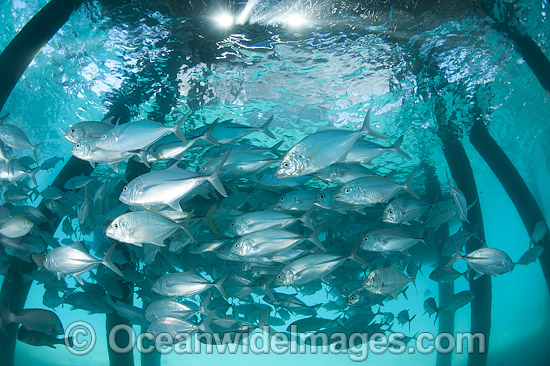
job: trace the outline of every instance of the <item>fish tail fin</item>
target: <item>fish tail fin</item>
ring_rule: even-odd
[[[264,326],[268,326],[268,321],[270,312],[270,308],[269,307],[265,309],[260,318],[257,325],[258,328],[263,328]]]
[[[212,122],[206,129],[202,135],[201,138],[211,143],[216,146],[220,146],[220,143],[212,136],[212,132],[217,125],[219,121],[219,118],[218,118]]]
[[[415,283],[418,272],[410,279],[410,280],[415,288],[418,294],[418,290],[416,286],[416,283]]]
[[[276,277],[272,277],[268,282],[261,287],[261,288],[269,299],[274,300],[275,300],[273,293],[269,287],[270,284],[275,278]]]
[[[197,240],[190,230],[189,225],[191,219],[194,213],[194,211],[193,209],[181,224],[179,224],[180,228],[192,239],[195,244],[199,244]]]
[[[407,153],[402,150],[401,149],[401,145],[403,141],[404,137],[404,134],[397,139],[397,141],[391,146],[390,150],[405,158],[409,160],[413,160],[412,159]]]
[[[301,215],[298,219],[303,225],[310,229],[315,231],[313,228],[313,226],[310,217],[312,213],[315,209],[315,206],[313,206],[310,208]]]
[[[228,196],[226,191],[220,179],[219,178],[219,173],[226,161],[230,154],[230,150],[222,159],[218,164],[212,173],[207,176],[206,177],[206,178],[212,185],[222,196],[226,197]]]
[[[231,274],[231,272],[230,272],[226,274],[226,275],[219,279],[214,282],[214,286],[220,293],[223,297],[227,299],[227,297],[224,287],[223,289],[223,284]]]
[[[37,147],[38,147],[43,144],[44,144],[44,142],[40,142],[34,145],[31,145],[31,149],[34,157],[34,159],[38,164],[38,159],[36,155],[36,151]]]
[[[273,116],[272,116],[258,129],[262,132],[269,137],[274,139],[276,138],[273,133],[269,130],[270,124],[271,124],[273,120]]]
[[[283,145],[284,141],[283,139],[275,144],[270,148],[269,147],[270,152],[277,156],[279,159],[282,155],[282,153],[277,150]]]
[[[9,116],[9,113],[6,114],[0,117],[0,126],[2,126],[4,120],[7,119],[8,115]]]
[[[209,305],[211,300],[212,293],[210,291],[205,297],[200,304],[198,311],[200,313],[208,315],[210,312],[210,310],[208,308]]]
[[[414,192],[410,186],[412,180],[416,174],[418,170],[414,170],[407,179],[407,180],[400,186],[415,198],[418,199],[420,199],[416,193]]]
[[[70,335],[68,337],[64,339],[60,339],[60,344],[64,344],[70,348],[74,348],[74,336]]]
[[[320,233],[322,229],[322,225],[319,225],[313,232],[311,235],[306,238],[308,240],[314,244],[324,252],[326,252],[326,249],[323,244],[319,241],[318,236]]]
[[[348,258],[360,264],[368,267],[369,265],[369,263],[359,256],[357,254],[361,244],[361,241],[358,241],[358,242],[354,247],[351,252]]]
[[[218,204],[218,202],[215,202],[208,210],[206,214],[206,218],[205,218],[208,224],[217,235],[219,232],[212,218],[213,214],[217,208]]]
[[[38,186],[35,176],[38,171],[40,171],[40,167],[34,168],[31,172],[27,173],[31,180],[35,186]]]
[[[363,125],[360,131],[357,131],[361,134],[367,134],[374,137],[382,139],[388,139],[389,137],[370,128],[372,127],[370,127],[372,112],[372,108],[369,108],[369,109],[363,123]]]
[[[0,305],[0,311],[1,317],[2,322],[1,323],[3,328],[5,328],[9,325],[13,323],[17,323],[17,316],[12,312],[4,306]]]
[[[114,251],[116,247],[116,244],[113,244],[109,249],[105,255],[101,260],[101,264],[102,263],[118,275],[122,277],[123,277],[123,274],[117,266],[112,262],[111,258]]]
[[[454,243],[453,243],[456,255],[452,258],[449,261],[445,266],[448,267],[453,265],[454,263],[463,258],[463,256],[461,255],[459,250]]]
[[[181,127],[183,124],[183,123],[187,118],[191,111],[188,111],[183,117],[179,119],[177,123],[171,128],[171,130],[175,136],[179,138],[182,142],[187,142],[187,141],[185,137],[181,131]]]
[[[210,324],[212,321],[216,316],[214,311],[211,311],[201,322],[199,326],[200,329],[204,332],[206,332],[211,333]]]

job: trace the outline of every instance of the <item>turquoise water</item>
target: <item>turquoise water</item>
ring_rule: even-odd
[[[329,3],[259,2],[251,12],[248,25],[221,28],[213,18],[225,9],[219,6],[207,6],[191,18],[183,16],[179,8],[162,1],[125,3],[93,1],[82,5],[29,65],[1,112],[10,113],[9,122],[24,130],[32,143],[45,142],[38,150],[39,161],[55,156],[69,160],[72,144],[62,137],[69,125],[86,120],[101,120],[118,98],[124,94],[132,120],[150,119],[173,124],[191,107],[194,112],[183,128],[188,132],[218,119],[232,119],[247,126],[259,126],[270,116],[275,116],[271,129],[286,151],[306,136],[320,129],[336,128],[359,129],[367,110],[373,107],[373,127],[394,139],[404,134],[402,149],[414,158],[409,161],[390,153],[374,161],[381,176],[395,170],[394,181],[401,182],[419,166],[433,166],[444,195],[449,193],[445,176],[448,169],[438,134],[437,105],[445,105],[445,119],[455,124],[475,175],[488,245],[505,251],[516,262],[529,247],[529,236],[514,206],[493,173],[468,140],[467,133],[476,118],[482,118],[496,142],[501,146],[529,187],[548,221],[550,213],[549,172],[549,97],[514,46],[484,13],[459,2],[448,9],[441,5],[425,13],[382,4],[363,5],[359,8]],[[545,342],[550,330],[550,298],[539,260],[527,266],[518,266],[511,272],[492,278],[492,322],[488,365],[547,364],[550,355]],[[42,365],[103,364],[108,363],[105,316],[63,306],[54,309],[66,327],[74,321],[85,320],[93,325],[98,336],[96,347],[87,356],[74,356],[60,346],[55,349],[16,343],[16,365],[31,362]],[[423,312],[424,299],[438,294],[437,283],[428,278],[433,263],[423,262],[415,284],[396,300],[387,300],[380,310],[396,314],[405,309],[416,316],[410,328],[395,323],[392,329],[411,336],[418,332],[437,332],[437,324]],[[311,361],[323,364],[353,364],[347,354],[261,355],[206,354],[162,356],[162,365],[220,363],[256,364],[262,362],[296,365]],[[548,56],[550,30],[546,15],[547,1],[524,1],[514,4],[518,23]],[[0,4],[0,48],[4,48],[46,1],[6,1]],[[386,354],[369,356],[366,362],[390,365],[405,363],[413,365],[436,364],[436,354]],[[456,311],[455,332],[470,330],[470,306],[466,306]],[[24,308],[42,308],[43,285],[33,284]],[[41,191],[54,179],[64,163],[49,171],[40,171],[36,177]],[[324,290],[302,298],[310,305],[333,299]],[[416,192],[426,196],[424,171],[420,171],[412,184]],[[250,135],[252,145],[272,146],[274,141],[261,134]],[[110,169],[101,163],[92,175],[102,182]],[[468,281],[461,277],[455,281],[455,292],[469,289]],[[453,365],[466,365],[468,355],[453,355]],[[294,12],[301,14],[301,24],[284,24]],[[318,315],[334,319],[340,313],[321,309]],[[238,15],[239,4],[232,4],[228,11]],[[199,162],[191,156],[188,165],[194,169]],[[311,183],[308,188],[320,189],[324,184]],[[135,365],[140,364],[140,356],[134,352]],[[65,238],[61,229],[55,235],[60,240]],[[142,305],[137,296],[133,305]],[[29,204],[38,205],[40,198]]]

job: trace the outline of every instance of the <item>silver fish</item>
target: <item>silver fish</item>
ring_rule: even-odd
[[[119,151],[113,151],[101,149],[96,146],[96,139],[83,139],[76,143],[71,150],[72,155],[82,160],[88,161],[94,168],[96,163],[104,163],[109,165],[116,172],[118,172],[118,163],[125,161],[137,154],[135,152]]]
[[[2,124],[0,127],[0,138],[4,144],[14,149],[31,149],[34,157],[35,161],[38,161],[36,154],[36,148],[44,142],[41,142],[35,145],[31,144],[26,135],[20,128],[14,125],[8,124]]]
[[[385,295],[392,294],[396,297],[395,294],[402,290],[404,286],[411,282],[412,282],[414,286],[415,278],[416,277],[410,278],[393,268],[381,268],[371,271],[365,279],[362,286],[372,293]]]
[[[65,133],[64,136],[67,140],[73,143],[77,143],[85,139],[98,138],[102,136],[107,132],[113,128],[112,121],[114,118],[113,116],[102,121],[84,121],[76,123],[68,128]]]
[[[306,237],[281,229],[267,229],[255,232],[239,237],[231,247],[230,252],[240,257],[244,258],[273,255],[285,250],[293,247],[305,240],[310,241],[323,250],[324,247],[317,237],[320,232],[320,226],[311,236]]]
[[[297,191],[295,192],[290,192],[280,197],[279,198],[274,206],[275,211],[276,210],[305,211],[309,210],[313,207],[317,192],[313,191]]]
[[[382,217],[382,221],[393,224],[405,224],[410,225],[411,222],[415,221],[420,222],[422,216],[430,206],[430,204],[424,200],[420,200],[408,195],[406,195],[395,199],[388,203],[385,209]]]
[[[221,144],[210,135],[217,124],[218,120],[217,118],[214,122],[207,127],[203,134],[183,142],[179,139],[171,135],[166,136],[150,146],[142,155],[144,160],[149,163],[155,162],[160,160],[173,159],[179,159],[183,153],[193,146],[199,141],[203,140],[218,146]]]
[[[183,230],[193,238],[185,223],[176,223],[162,215],[148,211],[137,211],[123,214],[115,219],[107,228],[105,233],[107,237],[129,244],[140,246],[144,243],[160,246],[164,246],[164,240],[179,229]]]
[[[211,133],[212,137],[221,144],[229,144],[254,132],[261,132],[271,138],[276,138],[269,129],[274,117],[270,117],[261,127],[256,127],[248,126],[232,122],[232,120],[228,120],[218,123]],[[196,136],[203,133],[207,127],[203,127],[193,131],[192,135]]]
[[[31,221],[26,218],[22,216],[14,216],[9,218],[5,221],[0,224],[0,234],[6,237],[11,238],[18,238],[28,234],[34,225]]]
[[[245,151],[234,152],[229,155],[221,170],[220,175],[225,178],[233,178],[244,177],[248,175],[254,174],[268,167],[273,163],[278,161],[278,159],[268,158],[262,155],[252,153]],[[215,168],[216,160],[211,160],[202,167],[202,169],[211,171]]]
[[[324,277],[339,267],[348,257],[325,253],[327,254],[314,254],[304,257],[298,259],[283,267],[280,273],[275,278],[273,282],[274,286],[290,286],[303,284]]]
[[[485,274],[489,274],[495,276],[509,272],[514,268],[515,264],[505,252],[497,248],[483,247],[465,255],[461,255],[457,248],[456,255],[448,262],[447,266],[450,266],[458,260],[463,259],[468,263],[468,266],[474,270],[476,274],[474,280]]]
[[[179,201],[200,185],[207,181],[211,183],[222,196],[227,197],[227,194],[218,176],[218,174],[227,157],[227,154],[218,164],[216,168],[212,173],[203,175],[181,169],[175,164],[169,168],[155,171],[141,175],[134,179],[127,185],[123,189],[119,198],[120,201],[128,205],[140,205],[147,209],[156,205],[167,205],[177,211],[182,211]]]
[[[232,221],[227,228],[226,231],[234,235],[240,236],[254,232],[271,228],[277,228],[282,229],[287,227],[298,221],[300,221],[307,225],[310,212],[306,212],[303,216],[297,217],[282,212],[269,210],[270,211],[262,211],[250,212],[239,216]]]
[[[0,161],[0,181],[9,181],[13,183],[22,179],[28,176],[34,184],[37,185],[35,177],[36,173],[40,170],[40,168],[36,168],[29,172],[24,168],[16,161],[12,161],[9,165],[4,161]]]
[[[275,173],[277,179],[302,176],[314,173],[331,165],[342,159],[349,151],[360,137],[365,134],[380,138],[389,138],[369,128],[372,111],[372,107],[366,115],[365,120],[361,129],[357,131],[341,130],[325,130],[314,133],[306,137],[295,145],[284,155],[278,168]]]
[[[133,151],[145,149],[158,140],[167,133],[172,133],[178,137],[181,141],[185,142],[186,140],[181,131],[181,126],[187,116],[183,116],[173,127],[168,127],[158,122],[146,120],[142,120],[121,125],[117,125],[96,140],[96,147],[104,150],[117,151]]]
[[[404,252],[409,248],[420,242],[424,242],[423,238],[419,238],[408,235],[402,231],[397,229],[379,229],[365,234],[361,239],[360,243],[363,250],[379,252],[396,251]]]
[[[344,184],[355,179],[361,178],[367,176],[375,175],[375,173],[362,165],[356,164],[350,164],[336,163],[318,171],[313,174],[316,178],[320,179],[329,183],[340,184]]]
[[[207,307],[211,297],[208,295],[198,308],[193,309],[181,303],[171,300],[159,300],[155,301],[148,306],[145,311],[145,316],[146,320],[152,322],[157,319],[165,317],[170,317],[185,320],[197,313],[207,314],[208,310]]]
[[[401,190],[405,190],[410,193],[413,197],[418,198],[415,192],[410,188],[410,184],[416,172],[413,172],[403,184],[398,184],[387,178],[376,176],[369,176],[356,179],[345,184],[339,189],[335,195],[335,199],[344,202],[355,204],[373,205],[377,203],[381,203],[386,202],[394,196]]]
[[[70,274],[81,284],[83,284],[81,277],[81,274],[90,270],[100,263],[104,265],[120,276],[123,276],[122,272],[112,263],[111,258],[116,246],[115,244],[110,248],[102,259],[97,259],[86,253],[76,248],[76,244],[72,246],[64,247],[58,247],[51,250],[46,256],[43,264],[45,268],[51,272],[57,273],[59,279],[62,274]]]
[[[171,273],[164,276],[155,281],[152,290],[160,295],[169,296],[180,296],[189,297],[203,292],[214,286],[225,298],[226,294],[222,286],[225,280],[229,277],[230,273],[219,279],[217,281],[211,282],[203,278],[202,276],[194,274],[192,270],[185,272],[181,272]]]
[[[390,151],[402,156],[409,160],[413,159],[401,149],[401,145],[405,136],[400,136],[392,146],[386,147],[378,144],[371,141],[359,139],[341,161],[343,163],[357,163],[364,164],[379,156],[386,151]]]
[[[208,331],[209,329],[206,324],[202,323],[198,325],[180,319],[168,317],[163,317],[165,318],[160,318],[152,322],[148,327],[147,332],[152,334],[156,338],[159,334],[166,333],[171,336],[174,343],[178,342],[183,341],[182,334],[192,334],[200,330],[204,332]]]

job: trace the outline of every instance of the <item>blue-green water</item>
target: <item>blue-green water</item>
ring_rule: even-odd
[[[191,107],[195,112],[184,127],[187,132],[221,118],[259,127],[268,116],[275,116],[271,130],[282,143],[282,152],[319,128],[359,128],[368,109],[374,108],[373,126],[393,138],[404,135],[403,149],[414,158],[410,161],[389,154],[376,159],[378,174],[398,171],[392,179],[401,183],[419,165],[433,166],[445,195],[447,165],[438,134],[437,105],[445,105],[445,120],[450,120],[466,135],[475,118],[483,118],[491,134],[522,175],[547,219],[550,214],[549,98],[513,44],[484,13],[464,5],[446,9],[443,5],[424,13],[377,4],[364,5],[360,10],[340,5],[341,12],[333,12],[337,4],[304,2],[258,2],[250,16],[251,24],[221,28],[212,17],[227,9],[216,5],[207,6],[190,19],[163,1],[123,4],[94,1],[82,5],[29,65],[1,112],[10,113],[9,122],[23,128],[32,143],[45,142],[38,150],[39,161],[56,155],[68,161],[72,144],[63,138],[64,131],[74,122],[102,119],[122,93],[134,120],[145,118],[173,124]],[[518,266],[511,272],[492,278],[492,322],[488,365],[548,364],[550,356],[546,341],[550,328],[550,298],[540,264],[538,260],[527,266]],[[474,173],[483,215],[487,245],[504,250],[516,262],[529,247],[529,237],[515,208],[491,170],[465,137],[462,141]],[[92,314],[64,305],[54,308],[65,326],[80,319],[92,323],[98,336],[97,346],[86,356],[73,356],[61,346],[53,349],[16,342],[16,364],[67,365],[107,364],[108,360],[104,314]],[[438,293],[437,284],[428,278],[434,263],[423,263],[415,285],[407,290],[408,298],[386,301],[381,310],[395,314],[406,308],[414,318],[410,331],[396,322],[392,329],[412,336],[417,332],[438,332],[437,324],[424,313],[423,300]],[[202,354],[162,356],[162,365],[220,363],[256,364],[261,362],[353,364],[347,354],[263,355]],[[548,57],[550,32],[546,14],[547,1],[523,1],[515,4],[516,21]],[[0,4],[0,46],[1,50],[47,1],[5,1]],[[369,356],[367,361],[387,365],[405,363],[413,365],[436,364],[436,354],[386,354]],[[24,308],[42,308],[43,285],[34,282]],[[456,311],[455,332],[470,330],[470,306]],[[62,168],[63,162],[54,169],[37,173],[39,191],[46,187]],[[323,290],[302,299],[311,305],[333,299]],[[271,146],[274,141],[257,133],[249,139],[255,145]],[[413,189],[425,196],[424,172],[419,172]],[[284,24],[293,12],[303,15],[302,25]],[[110,169],[101,163],[93,175],[103,181]],[[469,289],[468,281],[461,277],[455,281],[455,292]],[[453,365],[466,365],[468,355],[453,355]],[[318,315],[335,319],[337,312],[321,310]],[[239,4],[232,4],[228,11],[238,15]],[[190,158],[189,163],[193,169],[199,163]],[[134,305],[140,306],[142,300],[136,297]],[[62,229],[55,236],[63,240]],[[135,364],[141,363],[136,351]]]

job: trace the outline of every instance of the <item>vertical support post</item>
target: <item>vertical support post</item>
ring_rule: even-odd
[[[468,204],[478,201],[468,212],[468,219],[470,223],[463,223],[464,229],[471,232],[477,230],[476,234],[484,243],[485,239],[482,214],[475,181],[472,169],[465,151],[462,144],[449,124],[441,122],[438,134],[443,143],[444,154],[448,163],[452,176],[460,190],[464,193]],[[485,275],[476,280],[470,279],[470,289],[474,297],[471,303],[471,333],[481,333],[484,335],[486,344],[486,352],[482,353],[476,352],[468,356],[468,366],[482,366],[486,365],[489,346],[491,323],[492,287],[490,276]],[[480,244],[476,241],[469,241],[466,245],[466,251],[470,252],[479,248]]]
[[[541,210],[535,198],[517,170],[501,148],[490,135],[486,127],[482,122],[478,121],[473,126],[470,131],[470,140],[472,144],[488,165],[502,185],[516,208],[527,231],[531,237],[537,222],[545,220]],[[550,291],[550,232],[547,231],[542,241],[541,245],[545,245],[545,250],[539,258],[549,291]]]

